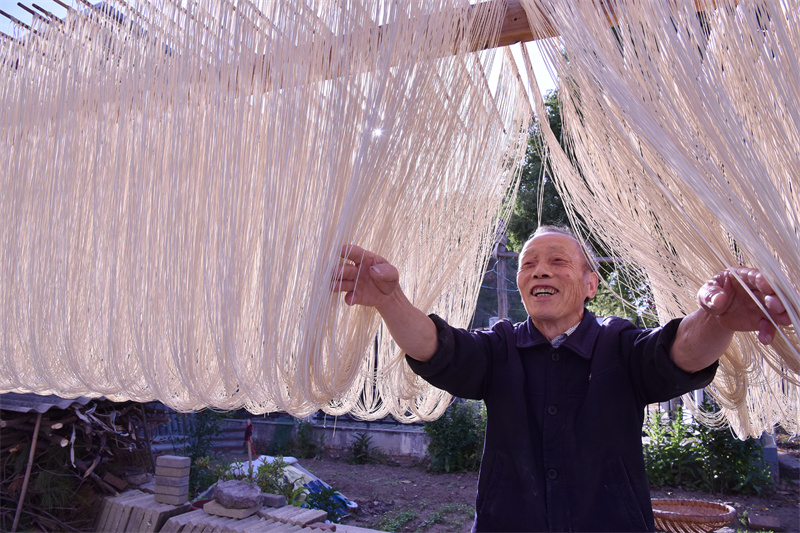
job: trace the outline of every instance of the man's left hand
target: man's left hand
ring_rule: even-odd
[[[720,325],[733,331],[758,331],[758,340],[764,344],[771,344],[777,329],[750,295],[745,287],[750,289],[777,326],[791,325],[791,320],[783,304],[759,270],[745,267],[737,267],[719,273],[703,285],[698,292],[697,299],[700,307],[710,314],[715,316]]]

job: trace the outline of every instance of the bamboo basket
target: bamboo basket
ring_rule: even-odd
[[[724,504],[693,500],[667,499],[652,499],[652,503],[656,529],[668,533],[709,533],[725,526],[735,518],[737,511],[731,506]]]

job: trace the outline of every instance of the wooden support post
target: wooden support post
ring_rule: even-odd
[[[498,319],[501,320],[508,318],[509,305],[508,300],[507,267],[506,263],[507,257],[498,253],[496,270],[498,309]],[[498,243],[498,251],[504,252],[506,248],[504,243]]]
[[[496,274],[496,288],[498,304],[498,320],[502,320],[508,317],[509,306],[508,299],[507,268],[506,262],[508,255],[506,247],[508,241],[504,224],[497,229],[495,246],[493,251],[493,255],[496,260],[495,270]]]

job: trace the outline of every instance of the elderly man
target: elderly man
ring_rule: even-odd
[[[345,248],[342,256],[352,261],[339,268],[332,290],[345,292],[345,303],[376,307],[414,372],[434,385],[462,398],[482,399],[486,403],[488,418],[476,506],[475,531],[654,531],[654,525],[641,441],[645,405],[667,400],[711,383],[719,360],[736,331],[758,331],[761,342],[770,343],[776,330],[729,271],[721,272],[705,284],[698,293],[699,310],[656,329],[639,329],[627,320],[611,317],[600,324],[583,305],[597,292],[598,276],[579,242],[564,228],[540,227],[522,248],[517,282],[529,319],[517,325],[502,320],[489,332],[470,332],[452,327],[435,315],[428,316],[411,305],[400,287],[398,271],[381,257],[354,246]],[[784,308],[758,271],[740,267],[736,273],[761,301],[778,325],[790,323]]]

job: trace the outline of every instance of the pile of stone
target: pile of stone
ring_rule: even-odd
[[[156,461],[154,493],[156,502],[173,505],[182,505],[188,502],[189,484],[191,461],[189,457],[183,457],[168,455],[158,456]]]
[[[304,527],[314,524],[324,523],[327,518],[327,513],[321,510],[297,507],[287,504],[286,497],[279,495],[262,493],[258,485],[244,481],[234,480],[216,483],[214,494],[214,500],[207,503],[203,506],[204,512],[210,515],[233,518],[240,520],[250,517],[263,519],[293,526]]]
[[[209,514],[239,519],[246,518],[255,514],[262,508],[262,492],[257,484],[244,481],[233,480],[217,483],[214,490],[214,500],[205,504],[203,510]]]

